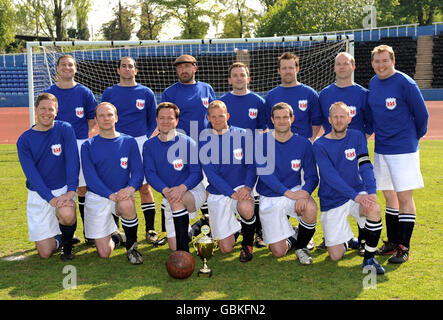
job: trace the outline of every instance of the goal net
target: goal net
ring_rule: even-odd
[[[299,81],[312,87],[318,91],[333,82],[335,78],[333,67],[336,54],[343,51],[353,53],[353,42],[351,36],[327,36],[302,36],[244,39],[185,40],[169,41],[110,41],[88,42],[84,41],[72,42],[28,42],[27,47],[28,62],[29,99],[31,123],[34,124],[33,107],[36,96],[55,82],[57,60],[60,55],[69,54],[75,57],[78,69],[75,80],[90,88],[96,96],[98,101],[101,101],[101,95],[105,89],[119,82],[119,77],[116,70],[121,57],[130,56],[136,60],[138,69],[137,82],[151,88],[159,101],[163,90],[178,80],[172,62],[181,54],[191,54],[198,60],[198,70],[196,74],[196,80],[207,82],[214,88],[217,98],[231,90],[227,80],[229,66],[238,60],[249,66],[251,79],[249,88],[264,97],[269,90],[280,84],[281,80],[277,70],[277,59],[284,51],[292,51],[300,57],[300,71],[298,75]]]

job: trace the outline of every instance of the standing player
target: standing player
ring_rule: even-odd
[[[353,56],[346,52],[340,52],[335,58],[334,71],[336,75],[336,81],[323,89],[319,94],[319,98],[323,121],[323,128],[326,135],[331,131],[331,125],[329,122],[329,109],[332,104],[340,101],[345,103],[349,108],[351,115],[351,120],[349,128],[358,130],[370,137],[372,131],[368,124],[369,111],[367,103],[368,90],[353,82],[352,75],[355,69],[355,60]],[[358,242],[352,237],[349,243],[350,247],[359,248],[360,253],[364,255],[364,229],[359,227],[359,231]],[[324,243],[316,247],[324,247]]]
[[[94,114],[94,110],[97,104],[95,97],[91,90],[83,85],[75,81],[75,76],[77,72],[77,64],[75,58],[70,55],[63,55],[58,58],[57,65],[57,82],[43,91],[53,94],[58,99],[58,109],[57,120],[65,121],[70,123],[74,129],[76,136],[79,153],[82,144],[92,133],[95,125]],[[77,192],[79,209],[82,221],[84,217],[84,205],[86,189],[82,168],[80,163],[79,183]],[[89,239],[85,239],[88,244]]]
[[[180,250],[189,252],[189,243],[190,239],[188,231],[190,217],[197,217],[197,211],[206,200],[206,193],[202,181],[203,177],[200,165],[198,161],[198,150],[196,142],[189,137],[176,131],[179,120],[180,111],[174,103],[163,102],[158,105],[157,112],[157,122],[159,135],[146,141],[143,147],[143,163],[145,175],[155,189],[163,194],[164,198],[162,205],[165,209],[165,226],[169,247],[173,250]],[[195,233],[202,223],[200,219],[194,224],[191,232]]]
[[[352,121],[351,111],[344,102],[337,102],[331,105],[328,118],[332,128],[330,132],[314,142],[313,149],[320,175],[320,184],[318,194],[320,200],[321,212],[320,221],[324,230],[325,242],[331,259],[335,261],[342,258],[348,247],[348,241],[353,235],[347,219],[349,215],[353,216],[357,221],[360,227],[365,229],[366,238],[363,267],[370,265],[375,267],[377,274],[384,274],[385,270],[374,257],[382,227],[380,208],[377,203],[376,184],[367,148],[367,143],[364,135],[358,130],[348,129],[348,124]]]
[[[395,57],[393,49],[385,44],[374,48],[371,54],[371,63],[376,74],[369,82],[369,103],[375,136],[374,171],[378,190],[382,190],[386,201],[386,222],[388,241],[379,249],[379,253],[384,255],[393,254],[388,261],[392,263],[403,263],[409,259],[410,241],[415,223],[416,209],[413,197],[413,190],[424,187],[424,184],[420,169],[419,148],[419,139],[426,134],[429,115],[422,95],[415,81],[405,74],[395,69]]]
[[[181,55],[175,60],[173,64],[176,69],[177,76],[179,81],[164,90],[161,99],[162,102],[171,102],[177,105],[180,111],[180,117],[177,129],[183,130],[186,135],[190,136],[196,141],[198,141],[198,136],[201,131],[208,126],[206,116],[209,103],[215,100],[215,94],[213,89],[210,84],[200,81],[196,81],[195,76],[198,69],[197,65],[197,61],[192,55]],[[204,217],[208,214],[207,204],[205,203],[200,209]]]
[[[241,230],[243,235],[242,248],[240,255],[240,262],[246,262],[252,260],[253,243],[255,230],[254,199],[251,193],[256,181],[256,174],[253,159],[253,137],[251,133],[243,129],[233,126],[227,126],[230,116],[223,101],[215,100],[208,106],[208,119],[212,128],[205,132],[200,145],[200,159],[209,183],[207,189],[209,195],[207,199],[212,236],[220,239],[219,246],[222,253],[230,253],[235,245],[235,234]],[[240,215],[241,224],[235,217],[236,212]]]
[[[120,77],[119,83],[105,90],[102,97],[102,101],[112,103],[117,109],[119,120],[116,124],[116,131],[132,136],[136,139],[141,155],[144,142],[149,138],[156,128],[155,116],[157,104],[155,96],[152,90],[147,87],[137,83],[135,78],[138,72],[136,65],[136,61],[130,57],[123,57],[119,62],[117,72]],[[155,221],[155,201],[150,186],[145,180],[140,190],[141,206],[145,219],[145,230],[148,243],[152,243],[157,240],[157,234],[154,227]]]
[[[177,129],[183,130],[186,135],[190,136],[197,141],[195,134],[199,134],[199,132],[208,126],[205,124],[208,105],[211,101],[215,100],[215,94],[212,87],[207,83],[195,80],[195,75],[198,69],[196,59],[190,55],[180,55],[174,62],[174,66],[176,70],[179,81],[164,90],[161,99],[162,102],[171,102],[177,105],[180,110],[180,117]],[[191,122],[198,126],[196,131],[191,131]]]
[[[118,119],[116,107],[107,102],[101,102],[96,109],[96,119],[99,129],[99,134],[86,141],[81,147],[81,155],[88,192],[86,193],[85,208],[85,231],[88,238],[94,239],[99,256],[105,258],[110,256],[115,245],[120,243],[120,239],[111,236],[118,231],[112,215],[113,212],[121,217],[122,223],[126,238],[127,257],[131,264],[143,264],[143,259],[137,248],[137,239],[138,219],[136,213],[134,199],[134,192],[140,188],[143,180],[143,171],[141,158],[136,141],[133,137],[117,132],[115,126]]]
[[[285,102],[291,105],[295,116],[291,128],[292,132],[296,133],[311,140],[312,143],[319,132],[322,120],[317,91],[297,80],[297,75],[300,69],[299,64],[299,57],[291,52],[285,52],[278,58],[278,72],[281,77],[281,84],[268,92],[265,98],[268,126],[271,129],[275,127],[271,118],[271,112],[272,108],[276,103]]]
[[[260,217],[263,229],[264,240],[269,246],[273,254],[278,257],[284,256],[291,248],[295,247],[295,252],[301,264],[312,264],[312,259],[306,247],[315,232],[317,212],[317,206],[311,194],[318,185],[317,169],[310,141],[300,135],[294,134],[291,130],[291,126],[294,119],[294,114],[290,105],[284,102],[275,104],[271,112],[271,119],[275,129],[264,134],[263,139],[273,139],[275,149],[268,149],[268,143],[263,143],[263,155],[276,166],[272,172],[261,172],[262,168],[266,167],[267,163],[256,163],[258,176],[257,191],[260,195]],[[297,236],[288,219],[287,214],[299,219],[298,235]],[[304,183],[302,187],[301,171],[304,170]]]
[[[230,67],[228,71],[228,81],[234,90],[228,93],[227,93],[220,98],[226,105],[229,116],[228,124],[240,128],[249,129],[253,131],[257,130],[262,131],[266,130],[267,124],[265,104],[265,100],[261,97],[248,89],[248,85],[250,82],[249,68],[243,62],[235,62]],[[254,194],[255,202],[256,230],[256,246],[260,248],[266,246],[263,241],[262,229],[259,218],[259,196]]]
[[[56,97],[48,93],[43,93],[38,96],[35,107],[36,119],[36,124],[20,136],[17,142],[17,148],[19,160],[26,178],[26,184],[28,191],[27,212],[29,239],[35,243],[39,256],[43,258],[49,258],[61,244],[62,248],[61,260],[71,260],[74,256],[72,252],[72,240],[76,226],[75,193],[78,185],[79,163],[78,150],[74,130],[69,123],[53,120],[57,117],[58,105]]]
[[[367,103],[368,94],[368,90],[358,84],[354,83],[352,79],[352,75],[355,69],[355,60],[353,56],[346,52],[340,52],[335,58],[334,70],[336,77],[336,81],[323,89],[319,94],[319,98],[323,122],[322,125],[326,135],[331,131],[331,125],[328,120],[329,118],[329,109],[332,104],[340,101],[345,103],[348,107],[351,113],[351,121],[348,128],[359,130],[364,134],[371,135],[372,131],[368,124],[369,111]]]

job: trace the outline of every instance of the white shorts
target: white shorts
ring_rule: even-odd
[[[195,205],[196,211],[188,214],[190,214],[189,218],[192,219],[196,218],[198,215],[198,211],[206,200],[206,191],[202,183],[199,183],[198,185],[189,191],[193,194],[195,201]],[[172,215],[172,211],[169,202],[163,197],[162,206],[164,208],[165,218],[165,226],[168,239],[175,237],[175,230],[174,223]]]
[[[325,238],[325,245],[328,247],[344,243],[354,237],[354,235],[352,231],[348,220],[348,216],[352,216],[357,222],[360,228],[364,228],[366,220],[365,216],[360,216],[360,204],[352,200],[350,200],[339,207],[331,209],[327,211],[321,212],[320,220]]]
[[[82,187],[86,186],[86,184],[82,169],[81,160],[81,148],[82,144],[88,139],[78,139],[77,142],[79,157],[80,170],[79,171],[79,182],[78,187]]]
[[[377,190],[394,190],[397,192],[422,188],[425,187],[420,169],[420,165],[419,150],[413,153],[390,155],[386,155],[374,153],[374,174],[377,186]]]
[[[56,208],[52,206],[36,192],[28,189],[27,210],[27,217],[29,240],[34,242],[51,238],[61,233],[58,219],[56,215]],[[54,196],[59,196],[67,192],[67,185],[62,188],[51,191]],[[75,195],[73,198],[75,202]]]
[[[144,144],[148,139],[146,135],[142,136],[136,137],[134,137],[137,143],[139,150],[140,155],[143,162],[143,146]],[[143,184],[147,184],[146,176],[145,178],[144,176]]]
[[[100,196],[92,192],[88,191],[85,196],[84,219],[85,237],[89,239],[98,239],[103,238],[109,235],[118,230],[112,215],[113,211],[115,214],[115,202],[108,199]]]
[[[295,201],[283,196],[279,197],[270,197],[260,196],[259,210],[259,214],[263,232],[263,241],[267,244],[275,243],[285,239],[295,234],[295,232],[287,217],[288,215],[298,219],[300,219],[295,212]],[[297,191],[301,189],[301,186],[296,186],[290,190],[293,191]]]
[[[239,214],[237,208],[238,201],[224,195],[209,194],[207,201],[208,207],[209,218],[212,237],[217,238],[221,240],[226,238],[235,233],[241,230],[241,223],[236,219],[236,214]],[[239,186],[233,190],[235,191],[244,186]]]

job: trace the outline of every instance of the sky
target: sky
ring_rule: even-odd
[[[91,34],[98,34],[102,24],[109,21],[113,18],[113,10],[118,4],[118,0],[92,0],[92,7],[91,12],[89,16],[89,25],[92,30]],[[177,26],[178,27],[172,27],[164,28],[160,40],[168,40],[172,39],[180,34],[181,29]],[[247,5],[260,11],[261,7],[258,0],[247,0]],[[207,38],[213,38],[216,32],[215,28],[210,28],[208,33]],[[129,4],[134,4],[138,2],[135,0],[122,0],[122,5]],[[98,40],[96,37],[91,40]],[[135,36],[133,40],[138,40]]]

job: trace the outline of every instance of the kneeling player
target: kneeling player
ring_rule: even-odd
[[[111,103],[103,102],[96,107],[95,115],[99,130],[99,134],[89,139],[82,145],[81,154],[83,169],[88,191],[86,195],[85,206],[85,233],[87,238],[94,239],[99,256],[105,258],[110,256],[115,245],[120,244],[121,238],[116,234],[117,228],[112,213],[114,212],[122,218],[122,225],[126,235],[127,259],[133,264],[143,264],[143,259],[137,248],[137,239],[138,219],[136,213],[134,199],[134,192],[140,188],[143,180],[143,172],[141,158],[136,141],[133,137],[115,132],[115,124],[117,120],[117,110]]]
[[[274,256],[280,257],[285,255],[290,249],[295,247],[295,252],[301,264],[312,264],[312,259],[306,247],[315,232],[317,213],[317,206],[311,194],[318,184],[318,178],[317,171],[310,141],[302,136],[295,134],[291,131],[291,125],[294,120],[293,108],[287,103],[278,103],[272,107],[271,118],[275,129],[263,135],[263,139],[269,139],[275,147],[274,150],[268,148],[268,143],[264,143],[263,155],[269,160],[265,163],[256,163],[259,178],[256,189],[260,196],[260,218],[263,229],[264,242],[268,244]],[[288,220],[287,215],[295,217],[299,220],[298,236]],[[274,170],[266,169],[270,162],[275,164]],[[304,172],[304,184],[302,185],[301,172]],[[259,143],[256,139],[256,149]]]
[[[329,108],[329,121],[332,127],[331,132],[318,139],[313,146],[315,158],[319,168],[320,176],[319,199],[322,213],[320,219],[323,229],[327,248],[332,260],[340,260],[347,250],[347,242],[353,235],[347,219],[350,214],[358,221],[360,227],[365,227],[366,240],[363,267],[369,265],[374,266],[378,274],[384,274],[385,270],[374,258],[382,227],[380,208],[376,201],[376,185],[373,172],[373,168],[369,158],[365,136],[360,131],[348,129],[348,125],[351,121],[350,110],[344,102],[336,102]]]
[[[235,243],[235,234],[241,230],[243,235],[242,248],[240,255],[240,262],[246,262],[252,260],[253,243],[255,231],[254,199],[251,193],[256,181],[256,177],[252,154],[246,154],[250,146],[250,153],[253,153],[252,140],[252,134],[247,147],[247,132],[243,129],[228,125],[229,114],[223,101],[217,100],[210,103],[208,107],[208,119],[212,127],[206,131],[208,142],[201,143],[200,150],[200,157],[204,156],[206,159],[200,159],[209,183],[207,190],[209,194],[207,202],[208,206],[212,236],[220,239],[219,244],[220,251],[224,253],[231,252]],[[240,217],[240,223],[236,218],[236,212]],[[250,155],[250,164],[246,161]]]
[[[159,135],[146,141],[143,146],[143,165],[146,178],[150,185],[164,196],[162,206],[165,211],[165,226],[170,250],[180,250],[189,252],[189,246],[190,236],[199,232],[199,229],[203,223],[202,219],[197,221],[189,231],[189,219],[197,217],[197,210],[206,202],[206,194],[202,182],[203,177],[200,165],[198,161],[198,152],[196,142],[189,137],[176,131],[179,119],[179,109],[174,103],[163,102],[158,105],[157,112],[157,123]]]
[[[36,124],[20,136],[17,143],[17,148],[19,160],[26,178],[26,184],[28,191],[27,212],[29,239],[35,242],[39,257],[48,258],[62,245],[63,247],[61,255],[61,260],[70,260],[74,257],[72,251],[72,240],[76,226],[75,193],[78,185],[79,161],[77,145],[74,131],[70,124],[66,122],[54,120],[58,111],[58,102],[55,96],[49,93],[43,93],[38,96],[35,108]]]

